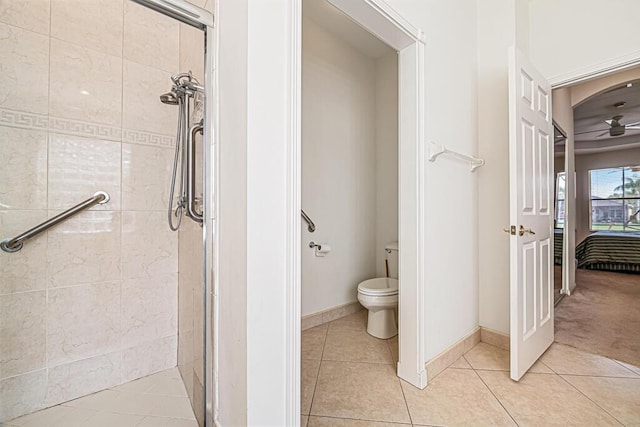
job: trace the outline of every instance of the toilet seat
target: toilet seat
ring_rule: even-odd
[[[398,294],[398,279],[382,277],[367,280],[360,283],[357,288],[360,294],[368,296],[392,296]]]

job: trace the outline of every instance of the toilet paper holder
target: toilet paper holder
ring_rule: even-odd
[[[309,242],[309,248],[317,248],[317,250],[321,250],[322,246],[321,244],[318,244],[313,241]]]

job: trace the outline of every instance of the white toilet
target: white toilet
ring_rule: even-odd
[[[398,334],[396,316],[396,310],[398,303],[398,279],[389,277],[380,277],[363,281],[358,286],[358,300],[368,311],[367,332],[372,336],[383,339],[388,339]],[[385,247],[388,271],[391,257],[389,255],[393,254],[398,255],[398,243],[394,242]],[[399,258],[395,257],[396,262]]]

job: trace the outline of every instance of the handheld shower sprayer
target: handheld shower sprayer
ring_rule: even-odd
[[[193,197],[193,177],[189,176],[189,171],[193,168],[193,164],[189,165],[188,161],[193,163],[193,155],[192,151],[193,143],[192,139],[196,134],[191,132],[190,120],[196,122],[200,121],[203,108],[203,99],[204,87],[200,85],[197,79],[189,72],[176,74],[171,77],[173,85],[170,92],[160,95],[160,101],[165,104],[179,106],[175,153],[168,206],[168,218],[169,226],[172,231],[177,231],[180,226],[183,214],[188,207],[187,215],[195,221],[202,223],[201,215],[197,212],[192,211],[190,197]],[[180,164],[179,195],[174,209],[174,199],[176,183],[178,172],[178,164]],[[190,106],[193,98],[195,118],[190,116]],[[174,224],[174,217],[177,218]]]

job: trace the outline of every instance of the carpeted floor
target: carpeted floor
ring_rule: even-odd
[[[578,269],[576,273],[576,288],[571,296],[563,298],[555,308],[555,341],[587,351],[625,362],[640,366],[640,275]]]

